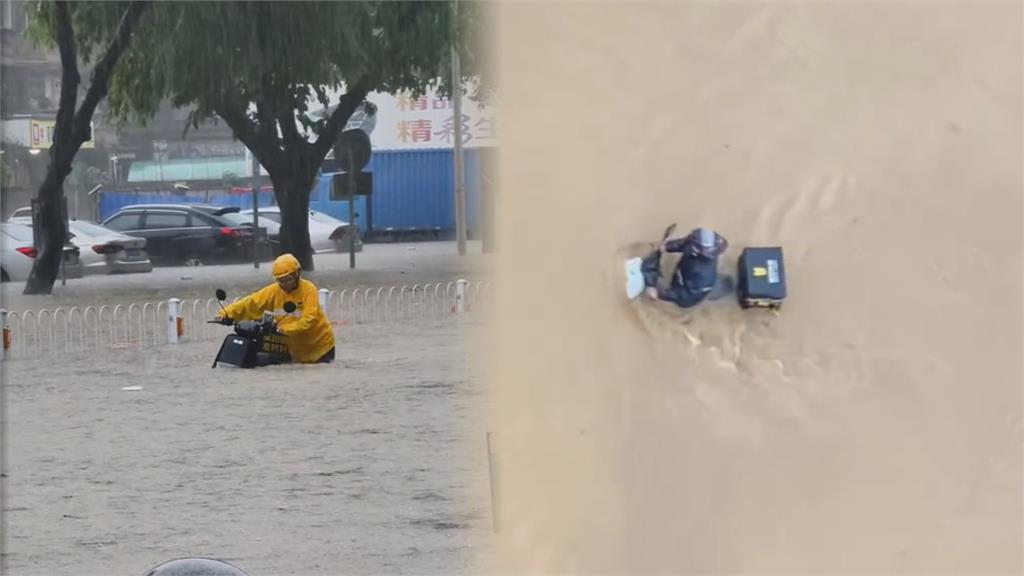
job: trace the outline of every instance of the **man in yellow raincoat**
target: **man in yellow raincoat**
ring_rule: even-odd
[[[264,311],[271,311],[275,317],[277,332],[283,336],[293,361],[303,363],[322,363],[334,361],[335,347],[334,333],[324,311],[320,309],[317,288],[313,283],[300,277],[300,264],[292,254],[282,254],[273,262],[272,272],[275,282],[225,307],[220,317],[236,321],[260,319]],[[291,313],[284,312],[284,303],[291,300],[297,308]]]

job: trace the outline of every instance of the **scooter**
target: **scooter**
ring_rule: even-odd
[[[246,320],[237,322],[225,317],[220,320],[210,320],[206,323],[216,323],[234,327],[234,333],[226,336],[210,368],[216,368],[219,362],[243,368],[251,368],[286,363],[292,360],[286,350],[266,350],[265,342],[266,336],[277,334],[275,321],[271,312],[264,312],[262,319],[257,321]],[[215,294],[223,309],[223,302],[227,296],[223,289],[217,289]],[[296,308],[294,302],[285,302],[284,311],[291,314]]]
[[[741,308],[766,308],[778,311],[787,295],[782,247],[777,246],[772,247],[744,247],[737,262],[736,282],[730,275],[719,275],[719,281],[708,296],[708,300],[716,300],[734,293]],[[637,299],[647,289],[642,269],[643,260],[639,257],[628,259],[624,264],[626,297],[632,300]],[[662,236],[662,243],[671,236],[677,226],[673,223],[666,228]]]

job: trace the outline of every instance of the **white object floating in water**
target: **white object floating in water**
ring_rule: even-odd
[[[128,386],[122,388],[122,391],[140,391],[142,390],[142,386]]]
[[[645,281],[642,272],[642,258],[636,257],[626,261],[624,266],[625,272],[625,286],[626,294],[629,299],[634,299],[640,296],[644,291],[646,287]]]

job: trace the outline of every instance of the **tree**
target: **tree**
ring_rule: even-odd
[[[450,90],[450,53],[453,42],[462,56],[464,79],[477,75],[474,32],[485,13],[476,3],[460,6],[456,16],[449,2],[352,1],[292,2],[243,1],[210,3],[162,2],[146,25],[112,85],[110,108],[117,122],[146,121],[154,116],[163,102],[191,107],[189,126],[220,118],[267,170],[282,214],[281,248],[296,255],[305,269],[313,269],[307,217],[310,193],[322,162],[350,118],[371,91],[394,92],[406,90],[417,96],[432,86],[447,94]],[[317,116],[317,105],[332,112]]]
[[[14,173],[13,169],[8,162],[8,155],[6,154],[0,157],[0,185],[4,188],[10,187],[14,180]]]
[[[41,246],[24,290],[24,294],[50,294],[60,266],[67,233],[61,211],[64,182],[71,171],[73,159],[85,141],[91,137],[90,126],[96,108],[109,91],[109,84],[119,60],[127,49],[133,32],[150,5],[149,1],[78,3],[38,0],[27,5],[33,35],[38,41],[56,44],[60,55],[62,70],[60,101],[50,151],[50,161],[46,174],[37,194],[41,209]],[[100,56],[93,69],[91,80],[82,102],[78,106],[78,90],[80,82],[79,57],[85,65],[91,63],[95,54]]]

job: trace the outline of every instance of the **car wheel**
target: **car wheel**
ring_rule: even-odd
[[[10,282],[10,278],[6,270],[0,269],[0,282]]]

